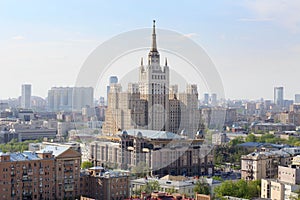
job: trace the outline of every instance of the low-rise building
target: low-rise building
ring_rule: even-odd
[[[82,196],[82,199],[100,199],[98,200],[107,199],[124,199],[129,197],[130,176],[128,171],[105,171],[103,167],[92,167],[87,171],[83,171],[81,174],[80,192]]]
[[[300,154],[300,147],[293,147],[289,148],[283,148],[279,150],[271,151],[264,151],[254,152],[247,155],[243,155],[241,158],[241,177],[246,180],[258,180],[264,178],[273,178],[277,177],[278,171],[278,167],[279,165],[283,166],[287,166],[291,164],[293,155],[294,156]]]
[[[114,168],[129,169],[133,168],[143,163],[149,168],[149,172],[153,175],[163,176],[168,174],[175,175],[184,175],[188,176],[201,175],[212,175],[214,170],[213,157],[210,146],[203,144],[204,139],[199,135],[194,139],[187,139],[183,136],[178,135],[170,132],[146,130],[127,130],[118,134],[118,137],[113,137],[105,136],[105,141],[97,141],[90,144],[90,161],[94,163],[95,166],[109,166]]]

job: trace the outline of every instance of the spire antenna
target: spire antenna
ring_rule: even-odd
[[[155,20],[153,20],[153,27],[152,38],[152,42],[151,51],[153,52],[157,52],[156,36],[155,25]]]
[[[168,66],[167,62],[167,58],[165,58],[165,66]]]

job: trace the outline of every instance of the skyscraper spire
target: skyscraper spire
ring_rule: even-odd
[[[153,52],[157,52],[156,36],[155,27],[155,20],[153,20],[153,27],[152,38],[152,42],[151,51]]]

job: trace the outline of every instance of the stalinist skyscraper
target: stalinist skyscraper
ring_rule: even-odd
[[[110,92],[108,96],[108,107],[106,111],[106,119],[103,128],[103,133],[108,134],[115,134],[117,131],[127,129],[144,129],[166,131],[177,133],[185,132],[188,135],[193,135],[199,130],[200,124],[200,112],[198,108],[198,98],[197,85],[187,85],[186,91],[182,93],[178,93],[178,85],[170,85],[170,73],[166,58],[163,67],[160,63],[160,55],[157,48],[155,21],[153,21],[152,40],[151,48],[148,57],[148,62],[144,63],[142,57],[139,69],[139,83],[129,83],[127,92],[123,92],[121,84],[110,84]]]
[[[148,129],[153,130],[164,130],[164,131],[169,129],[169,68],[166,61],[165,66],[160,66],[160,57],[159,53],[157,49],[155,27],[155,21],[153,21],[152,45],[150,51],[148,55],[148,63],[145,67],[142,61],[139,72],[139,87],[141,95],[141,99],[147,100],[148,104]]]

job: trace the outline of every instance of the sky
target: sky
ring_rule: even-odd
[[[300,92],[300,82],[298,78],[300,73],[300,0],[233,0],[211,1],[206,0],[182,1],[140,1],[136,0],[124,1],[107,1],[85,0],[47,1],[29,0],[25,1],[11,0],[1,0],[0,5],[0,65],[1,71],[0,86],[1,84],[0,99],[12,98],[17,97],[21,94],[21,85],[25,83],[32,83],[32,95],[46,97],[48,89],[54,86],[73,86],[77,76],[85,60],[100,44],[116,35],[128,31],[152,26],[152,20],[156,19],[158,28],[173,30],[183,34],[198,43],[207,53],[215,65],[222,79],[226,98],[233,99],[273,99],[273,86],[284,86],[285,99],[293,99],[295,94]],[[139,65],[140,57],[132,65]],[[199,91],[200,96],[206,91]],[[105,84],[98,87],[106,88]]]

